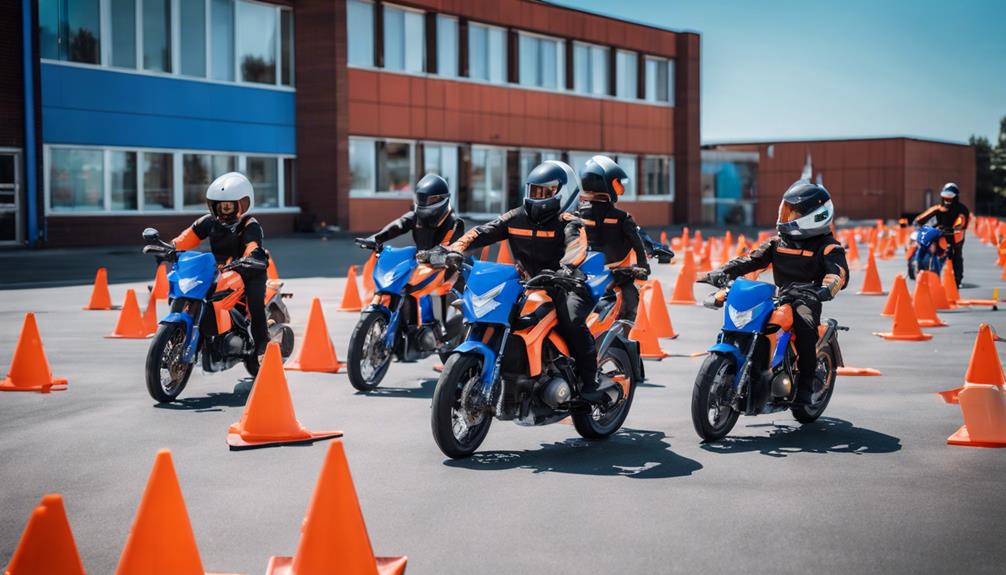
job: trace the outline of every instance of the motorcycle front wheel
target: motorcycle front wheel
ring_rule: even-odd
[[[184,388],[191,374],[194,365],[182,361],[186,340],[186,330],[183,324],[176,323],[161,324],[151,342],[146,361],[145,372],[146,386],[151,397],[160,404],[174,401]]]
[[[434,391],[432,403],[431,426],[435,442],[444,454],[453,459],[466,458],[473,454],[485,439],[492,421],[492,414],[486,411],[474,412],[472,401],[480,386],[482,370],[482,357],[465,354],[455,354],[448,359]]]
[[[621,427],[629,412],[634,396],[636,385],[628,355],[621,349],[609,348],[603,357],[598,359],[598,371],[623,386],[622,397],[619,402],[605,409],[601,406],[593,406],[590,412],[574,413],[572,419],[575,428],[581,437],[588,439],[605,439],[614,433]]]
[[[735,383],[736,364],[733,359],[723,354],[713,353],[706,358],[697,375],[692,394],[691,407],[693,425],[697,433],[704,442],[716,441],[726,436],[733,428],[740,414],[729,403],[729,390]]]
[[[803,424],[812,423],[822,415],[830,401],[833,394],[836,379],[835,358],[831,344],[823,346],[818,352],[817,361],[817,380],[811,404],[807,405],[794,405],[790,410],[797,421]]]
[[[384,314],[377,312],[371,312],[362,314],[351,336],[347,359],[349,380],[355,389],[366,392],[377,388],[385,375],[391,362],[391,350],[384,345],[385,336],[389,322]]]

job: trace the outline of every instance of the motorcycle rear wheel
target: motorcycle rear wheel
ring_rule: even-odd
[[[729,357],[715,352],[706,358],[697,375],[692,394],[691,407],[693,426],[703,442],[712,442],[723,438],[732,430],[740,414],[729,405],[724,405],[716,399],[723,397],[724,386],[733,386],[737,367],[735,361]]]
[[[588,439],[604,439],[615,433],[622,425],[628,414],[633,400],[636,387],[636,383],[628,355],[621,349],[610,347],[603,357],[598,359],[598,371],[614,379],[618,377],[628,378],[628,391],[619,403],[606,410],[596,407],[589,412],[574,413],[571,417],[575,428],[581,437]]]
[[[479,392],[483,358],[467,354],[455,354],[448,359],[434,391],[431,414],[431,426],[435,442],[444,454],[454,460],[471,456],[483,442],[489,430],[493,417],[490,412],[483,412],[472,422],[472,416],[467,409],[471,404],[470,394]]]
[[[347,358],[348,373],[350,382],[355,389],[365,392],[372,391],[379,386],[389,367],[392,359],[392,351],[384,346],[384,338],[389,324],[386,316],[378,312],[363,313],[351,336]]]
[[[150,396],[159,403],[173,402],[185,387],[193,369],[193,364],[186,364],[180,360],[184,351],[186,331],[182,324],[174,323],[167,323],[159,326],[148,351],[145,368],[146,387]]]
[[[818,419],[824,412],[833,394],[836,379],[835,358],[831,344],[822,346],[818,353],[817,376],[825,385],[824,390],[815,390],[815,397],[811,405],[794,405],[790,410],[797,421],[803,424],[809,424]]]

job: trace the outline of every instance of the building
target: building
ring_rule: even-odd
[[[233,169],[247,173],[256,187],[256,213],[271,235],[332,224],[351,231],[371,231],[408,208],[410,186],[429,170],[443,174],[455,190],[458,211],[476,220],[517,205],[523,175],[543,159],[564,159],[578,167],[595,152],[612,154],[635,176],[625,198],[643,225],[696,220],[701,206],[686,193],[699,188],[699,36],[626,22],[533,0],[470,2],[460,0],[110,0],[14,0],[1,7],[4,53],[17,55],[3,71],[0,110],[11,119],[0,131],[0,241],[52,246],[135,242],[142,227],[153,226],[173,234],[204,210],[203,191],[214,176]]]
[[[975,196],[975,151],[970,145],[906,137],[730,143],[704,146],[703,153],[703,185],[706,190],[706,172],[720,157],[757,163],[757,176],[743,205],[754,212],[754,225],[764,226],[775,224],[780,195],[795,181],[807,173],[816,181],[824,184],[834,198],[837,216],[860,219],[912,217],[938,201],[942,185],[951,181],[959,184],[963,202],[973,209]],[[711,203],[703,192],[703,206]],[[721,204],[731,204],[728,197]]]

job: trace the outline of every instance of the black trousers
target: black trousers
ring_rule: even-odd
[[[593,302],[585,286],[581,286],[575,290],[567,292],[558,289],[550,290],[549,294],[554,303],[558,321],[557,329],[559,333],[570,347],[570,354],[575,361],[577,373],[584,388],[593,390],[596,383],[597,360],[594,338],[586,324],[586,319],[593,307]]]
[[[793,334],[795,338],[795,347],[798,355],[797,366],[799,373],[799,379],[797,383],[797,389],[807,393],[812,391],[817,364],[816,349],[819,338],[818,329],[821,313],[821,303],[816,301],[798,301],[793,304]]]
[[[963,238],[958,244],[951,243],[948,249],[948,256],[952,263],[956,283],[958,288],[961,286],[964,272],[963,249],[964,242]]]
[[[621,308],[619,311],[618,319],[622,320],[635,321],[637,316],[639,300],[639,292],[633,280],[628,280],[618,284],[617,287],[621,290],[622,298]]]
[[[265,309],[265,300],[267,276],[266,271],[255,271],[239,270],[239,274],[244,282],[244,294],[251,321],[251,330],[256,352],[260,354],[264,352],[269,341],[269,334]]]

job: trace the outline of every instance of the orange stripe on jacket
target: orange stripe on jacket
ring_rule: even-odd
[[[257,242],[252,241],[247,244],[244,251],[243,256],[248,257],[252,252],[260,247]]]
[[[188,227],[172,241],[176,249],[182,251],[195,249],[199,246],[202,240],[198,237],[192,227]]]
[[[588,244],[586,234],[583,228],[580,227],[578,237],[566,246],[565,253],[560,263],[564,265],[579,266],[585,260],[588,249]]]

